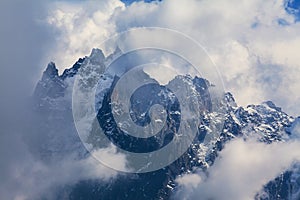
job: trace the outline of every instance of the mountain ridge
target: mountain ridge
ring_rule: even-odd
[[[287,141],[292,135],[291,130],[294,123],[298,122],[297,118],[289,116],[285,113],[270,100],[258,105],[250,105],[243,107],[237,105],[232,94],[227,91],[221,103],[226,113],[223,127],[219,137],[212,143],[210,148],[205,148],[202,144],[203,138],[210,130],[210,123],[217,121],[220,113],[208,112],[204,112],[202,124],[199,127],[199,133],[194,142],[186,153],[178,160],[169,166],[156,172],[132,175],[124,179],[120,178],[116,183],[109,183],[111,188],[106,192],[101,193],[97,192],[91,192],[88,197],[92,198],[119,199],[139,199],[138,195],[144,195],[145,199],[155,199],[159,198],[164,199],[170,198],[171,194],[176,188],[175,178],[179,175],[193,172],[195,167],[200,168],[204,171],[212,165],[219,152],[223,149],[227,141],[237,137],[249,138],[255,136],[259,141],[267,143]],[[33,97],[36,101],[36,110],[40,111],[47,110],[47,112],[51,111],[50,115],[54,118],[54,123],[58,123],[56,118],[62,119],[59,115],[67,111],[60,111],[61,107],[68,108],[68,112],[71,113],[71,90],[74,78],[82,65],[88,65],[92,68],[93,65],[100,65],[104,63],[106,59],[112,57],[112,54],[106,58],[100,49],[93,49],[91,55],[79,59],[71,68],[66,69],[60,76],[54,63],[50,62],[45,71],[42,78],[38,83],[34,92]],[[270,199],[277,199],[276,194],[280,189],[275,192],[271,189],[276,185],[282,185],[282,187],[297,188],[297,184],[291,182],[291,172],[284,172],[282,176],[268,183],[264,189],[269,195]],[[86,190],[84,194],[88,193],[90,189],[97,185],[101,188],[108,185],[97,182],[91,182],[87,180],[75,185],[70,194],[71,199],[77,199],[84,198],[77,191]],[[209,83],[204,78],[193,77],[189,84],[195,87],[202,98],[203,103],[208,98],[207,93]],[[114,75],[104,74],[103,79],[109,79],[101,95],[101,101],[106,101],[104,96],[110,93],[112,88],[109,82]],[[136,194],[129,194],[129,188],[121,190],[119,184],[125,184],[127,180],[128,185],[136,189]],[[158,185],[153,187],[157,189],[147,189],[145,185],[149,181]],[[111,198],[111,190],[118,190],[122,191]],[[211,111],[210,101],[204,104],[208,111]],[[53,123],[53,119],[46,119],[45,125]],[[281,196],[288,196],[287,191],[283,189]],[[101,123],[102,119],[100,115],[98,119]],[[75,143],[81,142],[77,138]],[[69,122],[71,124],[70,116],[68,116]],[[74,127],[69,131],[75,131]],[[59,138],[61,135],[56,135],[55,137]],[[264,199],[257,196],[257,199]],[[54,139],[54,143],[59,139]],[[45,144],[45,146],[50,145],[54,144]],[[297,191],[292,192],[297,194]]]

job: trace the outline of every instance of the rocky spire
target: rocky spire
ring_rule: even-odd
[[[47,67],[43,74],[42,79],[43,80],[49,79],[53,79],[53,78],[58,76],[58,69],[57,69],[55,64],[54,62],[50,62]]]

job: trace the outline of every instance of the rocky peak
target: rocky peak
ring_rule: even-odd
[[[262,103],[264,104],[262,105],[268,106],[268,107],[276,110],[277,111],[281,112],[281,108],[276,106],[272,101],[267,101]]]
[[[283,142],[288,138],[295,138],[300,137],[300,117],[295,119],[285,113],[271,101],[267,101],[260,105],[250,105],[246,107],[238,107],[231,92],[225,93],[224,97],[224,101],[221,102],[226,111],[224,124],[219,137],[212,142],[210,148],[202,148],[201,144],[205,135],[210,133],[210,124],[218,124],[219,119],[218,114],[211,109],[211,104],[212,100],[208,88],[215,87],[204,78],[185,76],[177,76],[172,80],[172,84],[189,86],[194,89],[195,95],[199,94],[204,105],[208,112],[203,112],[203,122],[199,127],[199,134],[195,139],[191,147],[180,159],[170,166],[157,172],[140,175],[133,180],[120,180],[120,184],[126,184],[130,188],[135,188],[137,193],[150,195],[154,199],[162,199],[158,191],[162,192],[167,196],[163,199],[167,199],[171,192],[176,186],[175,177],[180,174],[190,172],[196,167],[204,169],[212,164],[220,151],[228,140],[237,137],[241,137],[245,138],[256,137],[262,142],[268,143],[277,142]],[[119,54],[121,50],[117,49],[114,53],[106,58],[100,49],[93,49],[90,55],[77,61],[72,68],[65,70],[61,76],[58,75],[58,70],[53,62],[49,63],[43,75],[42,79],[38,84],[36,88],[35,95],[38,99],[37,104],[38,109],[43,109],[47,108],[47,117],[44,121],[45,130],[50,125],[58,128],[52,131],[51,140],[45,140],[47,144],[43,145],[46,149],[55,150],[52,152],[60,152],[62,147],[57,147],[57,142],[61,140],[61,134],[55,134],[72,125],[73,119],[69,119],[69,124],[63,122],[62,117],[66,107],[71,107],[71,102],[66,103],[61,100],[66,94],[66,88],[72,86],[67,79],[76,75],[82,64],[89,70],[89,74],[102,66],[105,61],[112,59]],[[111,123],[113,118],[110,114],[109,97],[112,90],[118,77],[113,74],[103,74],[99,83],[102,86],[96,94],[96,109],[102,111],[97,115],[99,122],[103,123],[108,133],[113,133],[110,137],[116,141],[120,141],[119,145],[130,146],[138,150],[138,146],[130,140],[118,132],[111,132],[111,130],[118,130],[115,124]],[[119,191],[118,185],[112,185],[112,190],[106,191],[101,188],[96,192],[98,199],[105,199],[106,195],[112,195],[111,191]],[[157,184],[157,181],[161,181],[161,187],[154,191],[149,192],[144,185],[146,181],[151,185]],[[152,96],[142,94],[150,94],[152,88],[142,88],[148,91],[140,91],[136,97],[141,96],[146,98],[142,100],[151,100]],[[72,135],[71,130],[65,140],[63,146],[78,148],[75,144],[75,138],[71,143],[69,139]],[[282,181],[271,182],[266,188],[266,192],[276,184],[280,185],[289,184],[289,180],[281,178]],[[125,188],[115,195],[115,199],[120,199],[118,194],[125,194],[130,196],[130,191]],[[164,144],[164,137],[156,137],[153,144],[158,145]],[[133,109],[139,110],[139,104],[135,103]],[[164,96],[160,96],[161,99],[154,99],[155,100],[165,100]],[[144,123],[138,117],[139,123]],[[275,199],[271,194],[271,189],[269,195]],[[141,73],[141,77],[146,75]],[[152,146],[147,146],[151,150]],[[68,117],[73,116],[69,113]],[[149,105],[145,103],[141,105]],[[176,122],[176,120],[169,120]]]
[[[66,87],[66,85],[58,74],[58,70],[54,62],[50,62],[47,66],[46,70],[43,73],[42,79],[39,81],[36,87],[33,96],[39,101],[47,97],[56,98],[62,96],[64,96],[64,90]]]
[[[93,48],[91,53],[89,57],[90,62],[93,64],[98,64],[102,63],[105,59],[105,57],[102,51],[102,50],[95,48]]]
[[[55,64],[54,62],[50,62],[47,66],[46,70],[43,73],[42,80],[53,79],[53,78],[58,76],[58,69],[57,69]]]
[[[69,78],[75,76],[77,73],[79,69],[83,63],[85,59],[86,58],[79,58],[77,62],[70,68],[69,69],[65,69],[63,73],[60,77],[63,79],[65,79],[69,77]]]

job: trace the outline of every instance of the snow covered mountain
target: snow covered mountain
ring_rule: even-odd
[[[185,85],[194,91],[190,94],[198,97],[202,106],[199,112],[202,118],[197,135],[193,143],[186,153],[169,166],[154,172],[139,174],[125,174],[117,179],[105,183],[99,180],[84,180],[61,190],[57,196],[58,200],[61,195],[67,193],[67,199],[151,199],[169,199],[177,186],[175,179],[180,175],[193,172],[196,167],[205,170],[214,164],[215,159],[223,148],[226,142],[236,137],[249,138],[256,138],[263,143],[283,142],[298,136],[294,134],[293,128],[300,123],[300,119],[288,115],[270,101],[265,102],[260,105],[250,105],[246,107],[241,107],[237,105],[231,93],[226,93],[220,102],[215,102],[210,98],[208,88],[213,86],[205,79],[188,75],[175,77],[169,84]],[[38,147],[39,157],[46,161],[56,159],[64,159],[64,155],[74,154],[77,160],[84,158],[88,153],[82,144],[77,134],[72,115],[72,88],[75,76],[83,65],[93,68],[93,66],[101,66],[114,55],[105,58],[101,50],[93,49],[91,55],[80,59],[69,69],[65,70],[62,75],[58,75],[58,70],[53,62],[49,63],[34,91],[34,110],[38,114],[39,126],[37,130],[45,130],[44,134],[37,131],[35,139]],[[134,152],[152,151],[162,147],[172,140],[174,136],[174,131],[167,131],[148,140],[139,140],[131,137],[119,131],[111,113],[110,103],[112,91],[119,78],[117,74],[105,73],[100,79],[101,87],[97,92],[95,106],[98,111],[97,119],[101,127],[105,130],[106,136],[118,146]],[[164,87],[158,84],[149,85],[136,92],[132,98],[132,105],[131,116],[137,124],[143,125],[149,123],[147,112],[154,103],[161,103],[167,110],[167,122],[169,127],[177,128],[179,123],[180,107],[178,100]],[[269,182],[264,188],[261,194],[257,194],[256,199],[300,199],[300,168],[296,165],[290,171],[284,172],[274,180]],[[203,139],[210,132],[212,127],[222,126],[220,134],[217,138],[213,138],[208,145],[203,146]],[[213,111],[211,105],[215,103],[219,104],[222,109],[222,113]],[[218,124],[225,112],[224,124]],[[89,138],[92,142],[97,141],[92,133]],[[147,76],[146,72],[141,72],[141,76]]]

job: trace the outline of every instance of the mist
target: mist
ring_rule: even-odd
[[[194,38],[204,46],[220,70],[227,90],[233,93],[239,105],[244,105],[272,100],[290,114],[300,115],[299,70],[300,25],[293,16],[286,12],[283,1],[221,1],[198,1],[167,0],[151,3],[137,2],[126,6],[119,0],[101,1],[97,6],[94,2],[44,1],[15,1],[5,0],[0,2],[0,96],[0,199],[37,199],[44,195],[52,196],[59,186],[73,184],[81,180],[96,178],[105,181],[118,177],[118,173],[101,165],[89,155],[85,155],[79,160],[72,148],[46,162],[39,154],[40,141],[48,142],[48,135],[67,140],[71,136],[75,141],[79,139],[73,126],[68,130],[55,131],[38,128],[45,114],[37,115],[31,108],[33,91],[49,61],[55,61],[60,72],[69,67],[79,58],[89,54],[92,48],[96,47],[112,35],[135,27],[154,26],[176,29]],[[234,160],[235,151],[242,151],[240,158],[247,156],[246,150],[256,148],[262,151],[252,151],[255,155],[265,151],[265,159],[274,157],[269,156],[278,146],[268,148],[256,143],[247,144],[241,141],[230,143],[222,154],[224,158],[217,161],[216,166],[211,169],[214,176],[222,169],[224,163]],[[297,148],[298,143],[284,147],[284,157],[290,158],[282,165],[278,165],[276,170],[265,176],[262,163],[258,163],[259,180],[254,181],[251,191],[241,188],[240,198],[244,195],[250,196],[259,190],[268,180],[276,177],[283,169],[287,169],[297,155],[288,156],[292,147]],[[192,194],[183,189],[181,195],[198,195],[209,186],[219,188],[217,175],[209,182],[201,182],[203,178],[198,174],[193,174],[187,184],[194,187]],[[103,151],[110,157],[119,161],[121,166],[125,167],[126,159],[121,155],[115,154],[110,151]],[[59,125],[73,124],[69,112],[66,121],[61,121]],[[178,179],[184,188],[187,179]],[[235,195],[235,190],[228,190],[229,195]],[[233,182],[229,187],[239,185],[239,182]],[[240,177],[244,176],[249,174],[241,172]],[[220,183],[229,177],[223,177]],[[287,25],[279,24],[280,20]],[[275,158],[272,162],[278,162]],[[233,172],[228,168],[228,172]]]
[[[59,140],[66,138],[73,142],[76,141],[75,145],[80,145],[80,141],[73,123],[72,115],[69,113],[65,113],[67,119],[56,122],[71,127],[57,131],[50,126],[50,128],[45,128],[43,120],[47,120],[48,113],[35,112],[34,108],[33,93],[36,85],[47,65],[51,61],[48,56],[54,47],[58,34],[46,22],[49,10],[50,1],[0,1],[0,35],[1,51],[0,58],[1,62],[0,73],[0,126],[1,130],[0,135],[0,199],[14,199],[19,200],[26,199],[57,198],[57,191],[66,186],[74,184],[81,180],[91,179],[108,180],[117,175],[118,173],[102,165],[92,157],[87,154],[79,158],[76,152],[66,144],[66,151],[60,150],[57,154],[53,153],[49,153],[50,156],[44,155],[41,148],[45,145],[60,145],[58,141],[51,143],[51,139],[55,138]],[[117,159],[121,164],[125,163],[123,156],[111,153],[111,151],[103,151],[102,153],[112,159]],[[83,147],[77,146],[79,150],[84,151]]]

